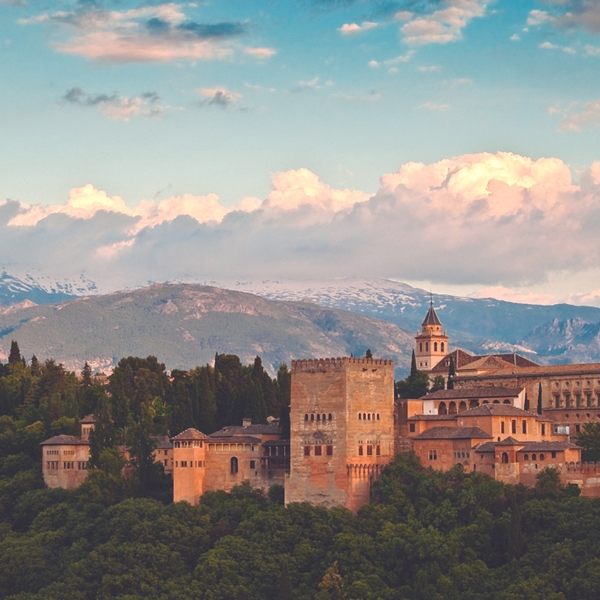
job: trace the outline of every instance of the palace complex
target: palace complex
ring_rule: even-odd
[[[576,443],[581,424],[600,419],[600,364],[580,364],[543,366],[517,354],[471,355],[459,348],[450,352],[449,339],[431,303],[416,339],[415,356],[418,368],[434,379],[442,375],[448,387],[415,399],[394,399],[394,361],[368,358],[335,358],[292,361],[290,439],[282,439],[282,430],[274,419],[270,425],[253,424],[248,420],[208,435],[191,428],[171,437],[158,437],[154,456],[173,477],[174,500],[196,504],[206,490],[227,490],[247,480],[252,486],[267,490],[273,483],[285,486],[285,503],[306,501],[327,506],[344,506],[355,511],[370,500],[372,484],[396,452],[413,449],[424,465],[444,471],[460,464],[465,471],[480,471],[504,483],[534,485],[537,473],[548,466],[557,469],[563,482],[579,485],[584,495],[600,496],[600,473],[595,464],[581,463],[581,449]],[[47,486],[73,489],[85,479],[89,455],[89,436],[94,418],[83,419],[81,437],[59,435],[43,442],[43,475]]]

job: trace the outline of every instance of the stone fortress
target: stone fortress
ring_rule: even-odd
[[[282,431],[276,421],[266,426],[245,420],[241,426],[229,426],[207,436],[194,428],[158,440],[154,456],[173,477],[174,500],[196,504],[207,490],[229,490],[247,480],[253,486],[267,490],[273,483],[285,486],[285,503],[306,501],[326,506],[345,506],[354,512],[370,500],[373,482],[398,451],[414,449],[424,465],[445,471],[459,464],[467,471],[481,471],[505,483],[534,485],[537,472],[546,467],[557,468],[563,482],[580,485],[583,495],[600,496],[600,467],[581,463],[581,448],[574,443],[582,424],[600,418],[600,364],[582,364],[541,366],[517,354],[474,356],[459,349],[449,352],[448,339],[432,303],[416,336],[415,354],[418,368],[429,374],[431,380],[442,374],[450,389],[439,390],[417,399],[394,399],[394,361],[368,358],[335,358],[292,361],[290,440],[282,439]],[[43,442],[43,474],[47,486],[73,489],[85,479],[89,454],[89,434],[94,419],[82,419],[82,437],[59,435]]]

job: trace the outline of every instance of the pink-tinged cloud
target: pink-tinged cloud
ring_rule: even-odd
[[[253,57],[260,59],[264,59],[269,58],[275,55],[277,53],[274,49],[266,47],[248,47],[244,49],[244,53]]]
[[[470,295],[470,297],[482,299],[489,298],[493,298],[510,302],[545,305],[552,305],[558,302],[557,298],[551,294],[533,292],[529,290],[521,288],[508,288],[504,286],[492,286],[480,289]]]
[[[378,25],[378,23],[366,21],[361,24],[353,23],[348,23],[343,25],[339,29],[340,33],[344,35],[352,35],[360,33],[376,28]]]
[[[475,18],[484,16],[489,0],[445,0],[445,7],[425,15],[415,17],[409,13],[403,15],[406,22],[400,30],[404,40],[408,44],[418,46],[432,44],[443,44],[456,41],[462,38],[463,29]]]
[[[563,118],[559,129],[563,131],[581,132],[584,128],[598,126],[600,123],[600,100],[585,103],[577,112],[576,108],[571,107],[563,112]],[[561,114],[558,110],[553,114]]]

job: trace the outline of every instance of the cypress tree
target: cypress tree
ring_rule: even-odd
[[[542,405],[542,386],[540,381],[538,388],[538,395],[537,408],[537,412],[538,414],[542,414],[543,410]]]
[[[8,363],[11,365],[18,363],[22,361],[20,350],[17,341],[11,340],[10,352],[9,353]]]
[[[417,374],[417,369],[416,358],[414,348],[412,351],[411,362],[410,379],[414,379]]]
[[[520,511],[516,501],[514,493],[511,496],[511,520],[509,536],[510,550],[512,557],[518,559],[525,553],[525,541],[522,532]]]
[[[450,390],[454,389],[453,382],[456,372],[454,361],[452,356],[451,355],[450,360],[448,376],[447,389]]]
[[[372,351],[369,349],[367,349],[365,354],[365,358],[368,359],[372,359],[373,357]],[[413,350],[413,354],[414,356],[414,352]],[[415,364],[416,366],[416,363]]]
[[[529,399],[526,393],[524,403],[524,409],[525,411],[529,411],[530,409],[530,404]]]
[[[292,587],[290,575],[289,571],[289,567],[287,559],[283,559],[282,562],[281,574],[280,583],[280,600],[292,600],[293,597],[292,592]]]

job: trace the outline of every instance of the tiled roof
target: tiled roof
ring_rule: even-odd
[[[456,420],[459,414],[432,415],[434,414],[418,414],[412,416],[407,419],[408,421],[412,420],[417,421],[433,421],[452,420]]]
[[[80,420],[80,423],[85,424],[90,424],[95,423],[95,419],[93,415],[94,414],[89,414]]]
[[[152,436],[152,437],[156,442],[156,449],[168,449],[173,447],[173,445],[171,441],[170,440],[169,436],[163,435],[159,436]]]
[[[524,443],[523,448],[518,452],[540,452],[563,451],[566,449],[580,449],[580,447],[574,444],[566,442],[549,441],[543,442],[528,442]]]
[[[523,445],[524,443],[519,441],[513,437],[511,435],[500,442],[496,442],[496,446],[508,446]]]
[[[206,440],[207,436],[203,433],[194,428],[189,428],[177,435],[171,438],[173,440]]]
[[[462,367],[458,370],[466,371],[483,369],[490,370],[494,370],[506,368],[512,368],[512,364],[503,359],[489,354],[489,356],[477,357],[473,361]]]
[[[40,445],[89,445],[89,443],[83,440],[79,437],[63,434],[56,436],[52,437],[40,443]]]
[[[470,439],[474,438],[481,439],[490,439],[494,437],[478,427],[443,427],[437,427],[427,430],[413,438],[415,440],[438,439]]]
[[[261,445],[266,446],[289,446],[290,444],[290,439],[286,440],[280,439],[282,440],[268,440]]]
[[[449,390],[440,390],[427,394],[420,399],[425,400],[465,399],[476,399],[483,398],[516,397],[522,392],[523,388],[517,387],[490,386],[486,387],[481,386],[477,387],[461,388]]]
[[[500,404],[488,403],[459,413],[459,417],[486,416],[508,416],[531,417],[533,416],[538,417],[537,413],[532,413],[508,404]]]
[[[268,434],[281,435],[281,427],[273,425],[256,424],[252,424],[247,426],[227,426],[216,432],[209,435],[214,436],[222,436],[220,437],[238,435],[257,435]]]
[[[447,363],[452,356],[456,370],[459,371],[474,362],[485,358],[494,357],[503,361],[508,364],[504,367],[505,369],[517,367],[521,368],[538,366],[536,363],[516,353],[506,354],[472,355],[460,349],[456,349],[444,357],[431,371],[433,373],[447,374],[449,366]]]
[[[557,365],[514,367],[500,369],[492,373],[488,373],[480,376],[485,378],[490,377],[515,376],[535,376],[539,377],[546,376],[564,376],[571,375],[594,376],[600,375],[600,363],[591,363],[589,364],[569,364]],[[465,378],[475,378],[478,376],[465,376]]]
[[[254,437],[248,436],[218,436],[215,434],[213,434],[207,438],[207,443],[229,443],[234,444],[239,443],[260,444],[261,440],[262,439]]]
[[[486,442],[474,448],[474,451],[484,453],[491,453],[495,452],[495,444],[492,442]]]
[[[430,305],[429,309],[421,326],[426,326],[435,325],[442,326],[432,305]]]

